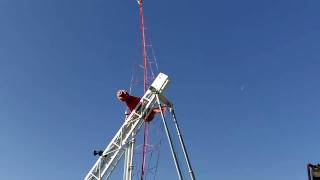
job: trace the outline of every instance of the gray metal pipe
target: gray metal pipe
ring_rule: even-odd
[[[160,100],[157,94],[156,96],[158,103],[162,119],[165,129],[166,133],[169,143],[172,154],[176,168],[180,180],[183,180],[183,178],[180,167],[179,163],[177,159],[176,153],[174,148],[173,145],[170,133],[166,122],[164,114],[162,109]]]

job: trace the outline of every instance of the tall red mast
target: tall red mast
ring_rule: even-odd
[[[143,6],[143,2],[142,0],[138,0],[139,9],[140,21],[140,26],[142,42],[142,49],[143,59],[144,77],[144,91],[145,93],[148,87],[148,75],[147,58],[146,41],[145,34],[144,19]],[[141,180],[145,179],[144,178],[146,163],[146,149],[148,134],[148,125],[146,122],[144,125],[144,135],[142,151],[142,159],[141,176]]]
[[[139,0],[138,2],[139,6],[140,22],[140,28],[142,36],[142,49],[143,59],[144,75],[144,92],[146,91],[148,86],[148,82],[147,59],[146,41],[145,35],[144,20],[143,6],[142,3],[143,3],[142,0]]]

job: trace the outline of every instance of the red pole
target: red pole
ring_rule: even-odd
[[[148,78],[147,69],[147,59],[146,42],[145,36],[144,19],[143,8],[142,4],[142,0],[140,0],[139,6],[140,14],[140,23],[141,21],[140,27],[142,35],[142,51],[143,57],[144,73],[144,92],[146,92],[148,83],[148,79],[147,76]]]
[[[146,92],[148,84],[148,80],[147,63],[147,59],[146,42],[145,33],[144,22],[144,18],[143,9],[142,0],[138,0],[139,7],[140,21],[140,28],[142,36],[142,50],[143,58],[144,76],[144,93]],[[148,135],[148,125],[146,122],[144,125],[144,135],[142,151],[142,161],[141,176],[141,180],[144,180],[145,169],[146,165],[146,147]]]

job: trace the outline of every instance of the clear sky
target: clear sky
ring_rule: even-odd
[[[319,141],[320,117],[320,1],[316,0],[245,0],[241,1],[235,0],[218,1],[208,0],[193,1],[189,0],[179,1],[165,0],[159,1],[145,0],[145,12],[147,28],[152,35],[152,39],[161,71],[169,75],[172,81],[166,95],[174,102],[197,179],[204,180],[227,180],[231,179],[248,180],[297,180],[306,179],[306,162],[320,163],[320,145]],[[104,147],[122,124],[124,106],[116,100],[115,93],[118,88],[127,88],[131,79],[132,61],[141,58],[140,39],[138,25],[138,9],[135,0],[27,0],[0,0],[0,179],[16,180],[20,179],[31,180],[43,179],[50,180],[73,180],[82,179],[96,160],[92,155],[92,149]],[[177,179],[166,141],[163,141],[158,179]],[[114,179],[121,179],[120,173],[115,173]]]

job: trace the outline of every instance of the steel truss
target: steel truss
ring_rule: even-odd
[[[108,179],[115,168],[116,168],[119,161],[124,153],[126,156],[125,160],[124,173],[124,180],[132,180],[132,167],[133,150],[135,143],[135,137],[142,125],[146,116],[148,116],[157,105],[161,111],[162,122],[163,122],[170,147],[175,164],[179,179],[183,180],[180,166],[178,162],[175,150],[171,139],[171,135],[168,128],[162,105],[166,105],[169,109],[172,115],[173,120],[175,124],[176,129],[188,168],[190,177],[193,180],[195,180],[195,177],[192,168],[185,146],[172,104],[162,95],[167,86],[170,81],[169,77],[161,72],[148,89],[136,107],[131,113],[99,158],[84,179],[85,180],[99,180]]]

